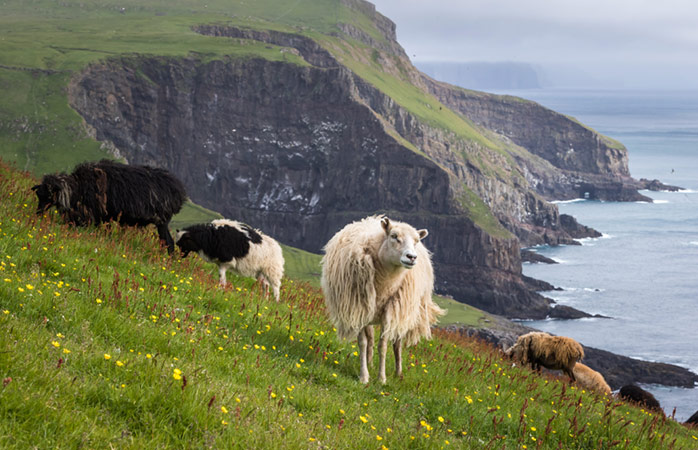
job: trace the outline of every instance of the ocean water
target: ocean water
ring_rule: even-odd
[[[612,318],[567,321],[551,320],[528,322],[530,326],[559,335],[570,336],[590,346],[645,360],[676,364],[698,373],[698,92],[526,90],[506,93],[530,99],[559,112],[573,116],[594,129],[623,143],[629,149],[629,164],[632,177],[655,179],[685,188],[680,192],[642,192],[653,199],[654,203],[622,203],[579,200],[558,203],[560,212],[572,215],[580,222],[604,233],[602,238],[581,240],[582,246],[537,247],[538,252],[559,262],[555,265],[525,264],[523,270],[526,275],[546,281],[565,290],[543,293],[559,303]],[[644,385],[659,401],[669,415],[676,407],[676,420],[684,421],[698,409],[698,388],[686,389]]]

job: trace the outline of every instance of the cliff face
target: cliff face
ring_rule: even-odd
[[[337,24],[344,34],[370,45],[386,73],[397,74],[440,99],[442,104],[470,118],[484,138],[471,139],[424,121],[339,62],[329,50],[306,36],[280,32],[203,25],[195,28],[198,33],[238,40],[260,41],[303,57],[305,65],[251,58],[207,61],[195,58],[128,57],[92,65],[74,78],[69,90],[70,103],[82,116],[94,136],[130,162],[166,167],[182,179],[192,200],[232,218],[248,221],[287,244],[316,252],[347,222],[380,212],[431,230],[426,244],[434,254],[438,290],[491,312],[517,318],[544,318],[550,311],[550,301],[533,292],[543,286],[521,275],[520,245],[572,243],[573,239],[594,233],[570,218],[560,217],[557,208],[544,200],[545,193],[561,194],[579,179],[589,184],[588,190],[627,176],[627,159],[623,149],[603,148],[599,137],[576,128],[535,104],[527,104],[531,111],[521,111],[517,102],[489,97],[468,96],[466,91],[432,81],[413,68],[394,39],[394,25],[361,0],[343,1],[372,15],[385,39],[378,39],[351,25]],[[579,146],[577,152],[561,154],[556,147],[569,142]],[[531,114],[511,124],[508,120],[523,113]],[[558,136],[548,143],[545,129]]]
[[[247,60],[211,61],[133,58],[89,67],[70,87],[72,106],[82,114],[98,140],[110,142],[129,162],[167,167],[181,178],[193,200],[224,215],[252,223],[286,243],[319,253],[329,238],[347,222],[382,211],[431,231],[426,245],[434,252],[439,290],[500,313],[521,317],[545,317],[549,308],[547,300],[532,292],[522,278],[518,243],[514,237],[494,237],[473,223],[456,200],[462,191],[461,181],[430,159],[404,147],[388,134],[372,110],[355,98],[360,90],[352,73],[344,68],[319,69],[257,59]]]
[[[648,186],[631,178],[628,168],[628,154],[624,146],[605,137],[569,118],[532,102],[509,96],[502,96],[466,90],[435,81],[425,76],[423,85],[443,103],[467,116],[476,123],[505,137],[551,165],[541,164],[531,158],[518,158],[519,163],[526,168],[527,180],[536,191],[549,200],[583,198],[613,201],[652,201],[647,197],[639,194],[637,190]]]

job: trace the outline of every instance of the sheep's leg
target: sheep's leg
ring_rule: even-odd
[[[272,286],[272,291],[276,302],[279,302],[280,298],[280,283],[274,283]]]
[[[274,278],[267,275],[264,275],[267,281],[270,286],[276,302],[278,302],[280,298],[280,285],[281,285],[280,281],[274,281],[275,279]]]
[[[382,325],[379,341],[379,379],[382,384],[385,384],[387,380],[386,377],[386,364],[387,342],[387,336],[384,332],[385,327]]]
[[[257,281],[261,284],[265,297],[269,294],[270,285],[266,277],[262,274],[261,274],[257,276]]]
[[[571,382],[576,382],[576,378],[574,374],[572,369],[568,368],[564,368],[563,371],[566,374],[570,377]]]
[[[361,330],[358,335],[359,356],[360,362],[360,383],[367,384],[369,380],[369,376],[366,357],[367,357],[367,345],[368,337],[367,339],[366,329],[372,325],[369,326]]]
[[[168,224],[161,224],[157,225],[157,229],[160,241],[167,247],[168,254],[172,254],[174,251],[174,241],[170,233],[168,228]]]
[[[226,267],[222,265],[219,267],[220,286],[225,288],[226,284],[226,275],[227,267]]]
[[[397,378],[402,378],[402,351],[401,340],[399,339],[393,342],[393,350],[395,358],[395,374]]]
[[[367,340],[367,351],[366,355],[367,365],[369,367],[373,366],[372,365],[374,349],[374,329],[372,325],[368,325],[364,330],[366,334]]]

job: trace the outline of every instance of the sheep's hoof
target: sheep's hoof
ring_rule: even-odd
[[[387,383],[387,378],[385,377],[380,377],[380,382],[383,386],[384,385]]]
[[[368,384],[369,380],[369,376],[360,376],[360,382],[363,384]]]

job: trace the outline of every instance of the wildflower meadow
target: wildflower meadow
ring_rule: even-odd
[[[228,288],[219,288],[216,268],[196,257],[172,258],[160,247],[154,228],[138,229],[111,225],[77,228],[65,224],[55,211],[36,215],[36,201],[30,188],[37,180],[0,162],[0,444],[0,448],[150,448],[426,449],[449,448],[498,449],[698,449],[698,431],[611,397],[584,391],[560,378],[513,366],[489,345],[437,330],[434,339],[404,350],[404,377],[398,380],[389,369],[387,385],[374,380],[365,386],[358,382],[358,350],[354,341],[339,341],[325,313],[322,292],[305,281],[284,279],[280,303],[264,296],[254,280],[231,276]]]

